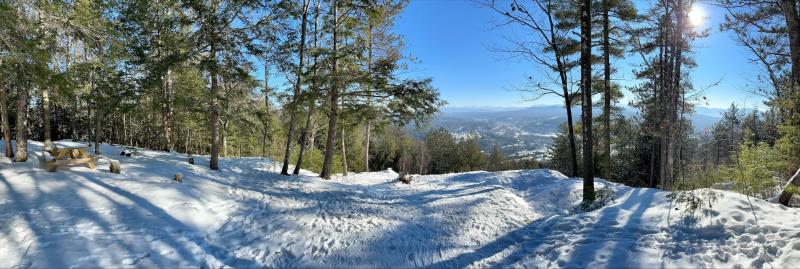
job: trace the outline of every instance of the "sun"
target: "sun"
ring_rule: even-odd
[[[706,18],[706,15],[704,10],[700,7],[696,5],[692,6],[692,7],[687,15],[690,25],[694,27],[698,27],[702,26]]]

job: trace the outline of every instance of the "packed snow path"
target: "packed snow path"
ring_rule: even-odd
[[[84,167],[71,167],[52,174],[36,167],[35,160],[25,164],[0,164],[0,268],[106,267],[378,267],[668,267],[796,267],[800,262],[800,211],[720,190],[720,199],[698,224],[684,224],[682,210],[665,198],[668,193],[650,189],[630,188],[597,180],[597,187],[616,191],[614,202],[598,211],[576,214],[571,212],[580,199],[581,182],[548,170],[513,171],[494,173],[480,172],[416,177],[411,185],[395,183],[396,173],[390,171],[356,174],[327,181],[312,176],[286,177],[277,175],[278,164],[259,158],[221,159],[222,172],[207,170],[207,159],[195,156],[196,165],[187,164],[183,155],[142,150],[132,158],[118,157],[121,148],[103,145],[102,151],[122,163],[122,174],[108,174],[106,161],[101,161],[96,172]],[[177,172],[184,173],[184,183],[171,182]],[[40,143],[30,142],[34,152],[40,150]]]

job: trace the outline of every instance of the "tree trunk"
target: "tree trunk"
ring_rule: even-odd
[[[128,135],[127,134],[128,130],[128,126],[126,116],[123,112],[122,117],[122,139],[121,137],[122,142],[119,144],[127,144],[128,140],[127,139]]]
[[[222,121],[222,126],[220,134],[222,156],[225,157],[229,157],[228,153],[227,140],[226,136],[227,130],[228,122],[229,121],[226,120]]]
[[[172,70],[168,68],[166,72],[162,79],[162,84],[164,97],[163,112],[164,121],[163,132],[164,146],[167,151],[172,151],[174,148],[174,143],[172,137],[172,127],[174,120],[173,95],[173,91]]]
[[[650,157],[649,168],[650,166],[649,173],[649,187],[652,188],[656,188],[657,186],[657,181],[655,176],[656,150],[656,141],[655,136],[652,140],[651,144]]]
[[[265,123],[262,130],[262,134],[261,157],[266,159],[267,155],[268,133],[268,128]]]
[[[565,97],[565,105],[567,108],[567,116],[568,136],[570,152],[570,164],[571,162],[570,171],[570,177],[578,177],[577,158],[577,153],[575,137],[574,124],[572,112],[571,108],[572,102],[571,97]]]
[[[301,169],[306,147],[307,147],[308,132],[311,127],[312,115],[314,112],[314,105],[313,101],[309,101],[308,113],[306,119],[305,125],[301,133],[300,148],[296,164],[293,173],[294,175],[298,175]]]
[[[348,175],[348,169],[346,147],[346,141],[345,130],[344,125],[342,129],[342,134],[340,138],[341,142],[342,160],[343,171],[343,175],[346,176]]]
[[[295,123],[296,113],[294,108],[292,104],[289,104],[290,107],[288,112],[290,113],[289,126],[287,133],[287,139],[285,145],[285,149],[281,174],[285,175],[289,175],[288,171],[291,154],[292,145],[293,137],[292,137],[295,130]],[[293,96],[294,101],[292,103],[297,100]]]
[[[306,124],[302,130],[300,148],[296,165],[293,172],[294,175],[299,175],[300,171],[302,168],[306,147],[314,145],[313,124],[312,117],[315,110],[315,102],[312,97],[308,104],[308,113],[306,119]],[[318,47],[318,41],[319,33],[318,28],[319,24],[320,4],[321,0],[317,0],[314,17],[313,40],[314,47]],[[313,80],[309,90],[315,92],[317,91],[317,84]],[[315,66],[319,63],[318,55],[315,55],[313,61]],[[311,143],[308,143],[309,131],[311,131]],[[315,67],[314,72],[315,78],[318,74],[317,69]]]
[[[592,62],[591,35],[592,31],[591,26],[591,0],[582,0],[580,8],[581,14],[581,54],[580,58],[581,72],[581,87],[583,99],[582,101],[583,145],[583,201],[587,203],[595,200],[594,183],[593,141],[592,132],[592,97],[591,78],[592,74],[591,67]]]
[[[781,0],[781,5],[786,22],[790,41],[791,69],[793,80],[795,87],[800,86],[800,16],[797,10],[797,0]]]
[[[51,149],[52,139],[51,141],[50,111],[49,104],[50,106],[49,91],[48,87],[43,87],[42,94],[43,123],[44,147],[45,151]]]
[[[95,115],[94,124],[94,154],[97,155],[101,154],[100,151],[100,138],[102,130],[101,129],[101,120],[102,116],[98,105],[95,105],[94,110],[94,117]]]
[[[24,162],[28,160],[27,149],[27,119],[29,82],[22,82],[25,84],[19,88],[20,90],[18,95],[16,127],[16,145],[15,162]]]
[[[211,29],[210,42],[210,53],[209,57],[213,62],[210,69],[211,83],[211,102],[210,106],[211,120],[211,143],[210,170],[219,170],[219,160],[220,146],[219,135],[220,127],[219,94],[217,73],[216,46],[216,33]]]
[[[267,65],[265,59],[264,82],[264,91],[265,113],[264,117],[262,120],[263,127],[262,132],[262,157],[267,158],[267,147],[269,131],[270,115],[270,103],[269,96],[271,91],[269,87],[269,81],[268,83],[269,73],[269,66]]]
[[[612,96],[611,89],[611,73],[610,56],[611,52],[610,43],[610,33],[609,4],[608,0],[603,0],[603,51],[604,73],[604,102],[603,106],[604,140],[604,154],[605,159],[604,176],[609,179],[612,168],[611,151],[611,100]]]
[[[369,165],[370,139],[371,123],[371,119],[368,114],[365,125],[364,155],[364,159],[365,171],[368,172],[370,171]],[[367,48],[368,52],[368,73],[372,74],[373,48],[373,37],[371,20],[368,20],[367,30],[368,30]],[[371,107],[371,92],[372,82],[369,82],[367,89],[367,108]]]
[[[569,83],[567,77],[568,70],[561,57],[562,57],[559,47],[554,44],[550,47],[553,50],[554,56],[558,70],[562,89],[562,94],[564,99],[567,116],[568,136],[570,154],[569,152],[570,162],[570,177],[577,177],[578,172],[577,165],[577,153],[575,141],[574,123],[572,113],[572,102],[573,100],[570,94],[569,87]],[[551,40],[556,40],[555,27],[553,21],[549,19],[551,31],[550,32]]]
[[[669,121],[668,125],[669,144],[667,149],[665,174],[666,176],[664,183],[665,190],[671,190],[674,182],[674,171],[675,157],[677,150],[677,145],[681,143],[681,133],[675,133],[676,129],[680,130],[680,128],[675,126],[676,124],[680,125],[681,123],[678,117],[678,108],[683,105],[680,103],[683,92],[681,86],[682,53],[684,49],[683,42],[684,22],[685,10],[683,1],[677,1],[676,7],[674,11],[676,15],[676,24],[673,29],[672,42],[673,49],[672,62],[670,69],[671,74],[670,81],[669,108]]]
[[[338,116],[338,101],[339,95],[338,88],[339,79],[337,71],[338,58],[338,34],[337,1],[333,0],[333,9],[334,25],[332,28],[332,58],[333,62],[332,69],[332,73],[333,79],[331,87],[329,91],[329,105],[330,107],[326,146],[325,154],[322,168],[320,176],[325,179],[330,179],[331,173],[331,167],[334,153],[336,134],[336,127]]]
[[[0,86],[0,129],[2,129],[3,140],[4,146],[4,156],[8,158],[14,158],[14,155],[11,142],[11,132],[9,120],[9,110],[7,93],[4,87]]]
[[[308,9],[310,4],[310,0],[303,0],[303,9],[301,25],[301,36],[298,53],[299,57],[298,68],[296,74],[296,81],[294,87],[294,92],[290,109],[291,113],[289,125],[289,130],[287,134],[286,150],[284,155],[284,159],[281,174],[285,175],[289,175],[288,169],[291,155],[292,143],[292,136],[295,131],[296,127],[295,128],[296,108],[298,99],[301,92],[301,85],[303,80],[304,54],[307,26]]]

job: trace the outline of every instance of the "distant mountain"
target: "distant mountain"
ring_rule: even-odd
[[[430,129],[444,127],[458,137],[477,136],[483,150],[489,150],[495,144],[499,145],[506,154],[517,157],[527,157],[539,155],[545,152],[552,143],[554,138],[559,130],[559,126],[567,121],[563,106],[557,105],[547,105],[543,106],[521,107],[447,107],[438,112],[427,128],[412,131],[421,138]],[[696,133],[712,127],[720,119],[724,109],[697,107],[691,117]],[[622,106],[623,114],[629,117],[637,115],[639,110],[628,106]],[[573,122],[578,122],[581,113],[579,107],[572,108]],[[602,112],[597,108],[593,113],[598,115]]]

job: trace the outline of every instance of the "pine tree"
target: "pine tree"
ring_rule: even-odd
[[[301,20],[300,31],[300,39],[298,45],[298,58],[299,58],[297,70],[295,74],[296,78],[292,100],[289,109],[290,116],[289,123],[289,129],[287,133],[287,139],[281,174],[289,175],[288,167],[289,167],[293,138],[292,139],[296,126],[295,120],[297,111],[298,99],[301,93],[301,86],[303,82],[304,72],[306,40],[308,15],[311,2],[310,0],[303,0],[303,1],[300,13]]]
[[[637,76],[643,82],[632,89],[636,97],[635,105],[643,111],[643,129],[648,134],[651,146],[649,181],[651,187],[660,187],[668,190],[672,188],[677,175],[683,176],[681,152],[690,130],[686,117],[691,108],[688,98],[692,88],[687,71],[694,66],[694,61],[689,53],[692,49],[691,42],[706,35],[705,31],[698,31],[689,26],[686,16],[693,3],[692,1],[672,0],[656,4],[648,11],[647,18],[651,26],[634,30],[631,39],[635,51],[642,59],[641,69],[636,71]]]
[[[337,123],[343,112],[356,113],[370,113],[369,119],[378,119],[400,125],[404,125],[412,121],[419,125],[431,118],[438,108],[445,104],[441,99],[437,89],[433,88],[430,79],[398,79],[397,74],[399,68],[401,41],[396,38],[388,39],[383,55],[374,55],[366,70],[358,63],[363,63],[366,54],[363,42],[356,42],[360,31],[357,27],[365,12],[371,11],[372,5],[361,6],[349,1],[337,0],[332,3],[332,22],[330,26],[331,36],[329,52],[330,71],[327,77],[329,86],[327,90],[328,119],[327,136],[325,143],[325,157],[320,175],[322,178],[329,179],[333,169],[332,167],[338,127]],[[370,87],[353,87],[362,81],[367,81]],[[347,12],[339,14],[339,8]]]
[[[338,36],[341,19],[338,14],[339,9],[338,4],[341,1],[334,0],[331,7],[333,19],[331,29],[332,40],[331,57],[331,73],[332,79],[328,93],[328,104],[329,108],[328,115],[328,128],[323,166],[319,176],[325,179],[330,179],[332,171],[331,167],[333,159],[336,134],[336,126],[338,118],[339,95],[339,91],[342,83],[340,75],[337,71],[338,64],[339,42]]]
[[[501,150],[499,145],[494,144],[491,152],[488,158],[487,163],[488,163],[487,168],[488,171],[501,171],[505,169],[504,162],[507,160],[504,154]]]
[[[196,23],[197,32],[191,33],[195,42],[192,46],[195,53],[202,55],[201,67],[208,72],[208,77],[210,81],[209,95],[210,143],[210,169],[219,170],[219,161],[222,139],[221,118],[224,108],[221,102],[225,95],[220,80],[224,74],[222,69],[221,59],[229,59],[228,63],[236,63],[226,66],[225,74],[233,74],[238,75],[244,73],[248,62],[244,55],[245,50],[253,48],[247,45],[247,41],[255,38],[252,33],[253,29],[258,29],[266,20],[253,21],[248,16],[251,10],[259,8],[257,1],[245,1],[231,2],[213,1],[209,2],[195,1],[188,1],[185,5],[192,10],[193,19],[187,20]],[[257,55],[259,51],[251,52]]]
[[[319,22],[321,10],[321,0],[317,0],[314,12],[313,39],[312,50],[316,50],[315,51],[311,68],[312,70],[310,78],[311,82],[309,88],[304,97],[307,99],[307,108],[305,124],[301,131],[300,142],[300,148],[297,160],[293,174],[298,176],[303,165],[303,159],[306,152],[306,148],[314,145],[308,145],[308,138],[310,130],[312,127],[313,116],[315,113],[317,99],[319,99],[320,70],[321,68],[319,46],[320,48],[319,40],[321,35]]]
[[[612,37],[618,37],[614,39],[620,40],[619,36],[626,34],[621,30],[624,23],[635,20],[637,16],[635,6],[629,0],[602,0],[599,9],[601,10],[602,40],[603,82],[603,113],[602,117],[603,125],[603,169],[605,178],[609,178],[612,169],[611,148],[611,139],[612,108],[614,100],[619,93],[615,90],[615,86],[612,82],[613,69],[611,65],[611,58],[623,56],[624,47],[628,45],[621,42],[612,42]]]

